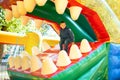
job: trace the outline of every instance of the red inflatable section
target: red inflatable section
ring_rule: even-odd
[[[108,34],[103,23],[102,22],[100,18],[95,11],[92,10],[79,3],[74,0],[69,0],[69,2],[68,7],[73,6],[77,6],[82,7],[82,11],[81,14],[83,14],[88,20],[92,28],[96,34],[96,35],[98,39],[98,41],[109,41],[110,39]]]

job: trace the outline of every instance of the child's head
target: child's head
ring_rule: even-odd
[[[60,26],[63,30],[66,26],[66,23],[63,21],[61,21]]]

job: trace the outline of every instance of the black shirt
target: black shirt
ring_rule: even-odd
[[[65,27],[63,30],[61,27],[60,32],[60,39],[70,39],[71,43],[72,42],[74,41],[74,37],[73,33],[69,28]]]

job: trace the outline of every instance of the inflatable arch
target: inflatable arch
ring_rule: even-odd
[[[58,24],[62,21],[65,21],[67,25],[73,32],[75,36],[75,41],[78,46],[82,39],[86,38],[90,43],[92,47],[92,51],[84,54],[79,60],[74,60],[67,66],[60,68],[62,67],[58,67],[58,70],[52,74],[47,75],[43,75],[39,72],[37,72],[41,70],[39,70],[33,73],[20,71],[10,69],[9,67],[8,71],[10,76],[14,79],[18,78],[22,80],[30,79],[43,80],[67,80],[65,79],[72,80],[84,80],[84,79],[88,80],[92,80],[105,79],[107,76],[107,56],[109,47],[109,43],[105,43],[110,40],[109,37],[109,36],[102,22],[96,12],[81,4],[74,0],[68,0],[68,3],[67,8],[63,14],[59,14],[56,12],[54,3],[49,0],[48,0],[44,6],[40,6],[36,5],[33,11],[26,14],[28,16],[40,19],[44,19],[49,22],[52,23],[53,28],[57,31],[59,32],[59,28]],[[82,11],[78,19],[75,21],[71,19],[69,9],[67,9],[71,6],[78,6],[82,8]]]
[[[78,6],[83,8],[81,9],[83,9],[79,18],[77,19],[79,20],[74,21],[70,18],[70,14],[68,9],[67,9],[64,14],[60,15],[56,12],[54,5],[55,4],[50,1],[46,1],[48,2],[43,6],[38,6],[37,4],[30,16],[32,15],[37,16],[41,18],[55,22],[59,24],[61,21],[65,21],[67,25],[67,26],[71,28],[75,35],[75,41],[78,42],[82,40],[84,38],[85,38],[92,42],[98,40],[102,40],[104,39],[105,41],[109,40],[109,35],[108,35],[102,22],[97,14],[97,13],[90,9],[80,4],[74,0],[72,1],[73,0],[69,0],[68,8],[71,6]],[[100,27],[97,27],[98,26]]]

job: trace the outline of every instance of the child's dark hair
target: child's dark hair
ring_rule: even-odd
[[[65,21],[61,21],[60,24],[63,23],[65,23]]]

